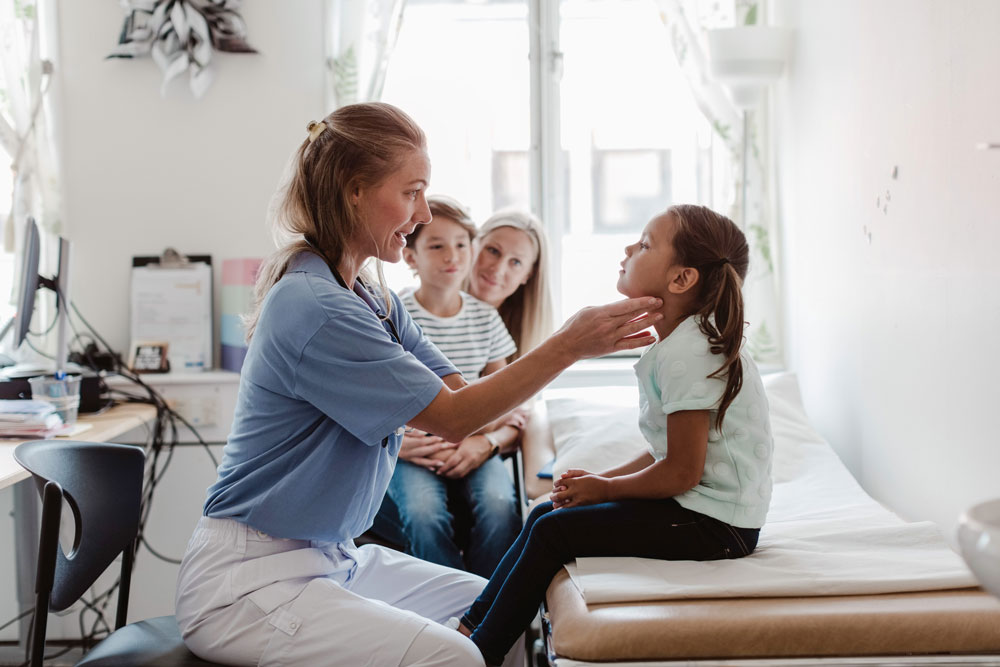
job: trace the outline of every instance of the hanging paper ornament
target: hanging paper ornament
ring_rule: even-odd
[[[213,50],[236,53],[257,53],[246,41],[246,25],[237,11],[242,0],[120,0],[127,13],[118,44],[107,58],[131,58],[150,55],[160,68],[164,76],[161,92],[164,96],[169,82],[185,71],[189,71],[189,85],[196,98],[200,98],[211,84],[212,72],[209,66]]]

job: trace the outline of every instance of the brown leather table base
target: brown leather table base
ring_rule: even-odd
[[[547,591],[547,605],[552,628],[551,647],[559,657],[583,661],[613,661],[752,657],[857,656],[957,653],[997,653],[1000,665],[1000,600],[978,589],[876,595],[680,600],[595,605],[589,608],[564,569],[560,570]]]

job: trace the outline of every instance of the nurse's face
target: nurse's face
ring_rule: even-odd
[[[402,257],[402,251],[406,244],[405,236],[409,234],[420,224],[426,224],[432,217],[425,199],[425,192],[430,176],[430,162],[424,150],[413,150],[406,154],[399,169],[391,173],[379,184],[370,188],[359,188],[354,195],[354,202],[360,207],[362,218],[366,223],[368,234],[357,240],[366,257],[374,256],[386,262],[398,262]]]
[[[531,276],[536,257],[534,247],[527,233],[514,227],[502,226],[492,230],[476,244],[479,249],[470,277],[469,291],[475,297],[497,308],[522,285],[526,283]]]

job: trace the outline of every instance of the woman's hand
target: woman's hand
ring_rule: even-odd
[[[504,426],[511,426],[519,430],[523,430],[530,414],[530,409],[523,406],[519,406],[500,418],[496,423],[495,428],[489,430],[498,430]]]
[[[438,470],[436,474],[453,479],[458,479],[465,476],[482,465],[490,456],[492,452],[492,444],[482,435],[473,435],[464,439]]]
[[[422,466],[433,471],[438,469],[444,464],[444,460],[436,460],[433,455],[446,452],[457,447],[457,443],[451,443],[438,436],[428,434],[419,430],[413,429],[404,434],[399,453],[399,458],[414,464]]]
[[[531,413],[531,408],[523,406],[519,406],[497,419],[489,423],[482,430],[482,432],[490,432],[497,431],[506,426],[511,426],[519,431],[523,431],[527,423]]]
[[[611,500],[609,480],[602,476],[578,469],[569,469],[555,482],[553,492],[550,496],[554,509],[599,503]]]
[[[617,351],[633,349],[655,343],[655,337],[647,329],[663,317],[661,313],[651,312],[662,306],[662,300],[654,297],[640,297],[620,301],[602,306],[584,308],[571,317],[552,338],[558,340],[561,347],[574,353],[575,358],[593,358]]]

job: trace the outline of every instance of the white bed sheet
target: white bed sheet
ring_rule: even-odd
[[[581,558],[566,568],[588,604],[686,598],[871,594],[976,587],[976,579],[931,522],[907,523],[869,497],[854,479],[825,440],[812,428],[803,410],[795,374],[785,373],[764,376],[775,443],[773,502],[756,552],[739,560],[706,562],[657,560],[638,558]],[[556,477],[571,466],[600,471],[637,455],[646,448],[637,427],[638,405],[635,387],[598,388],[550,391],[545,397],[558,455],[553,467]]]

